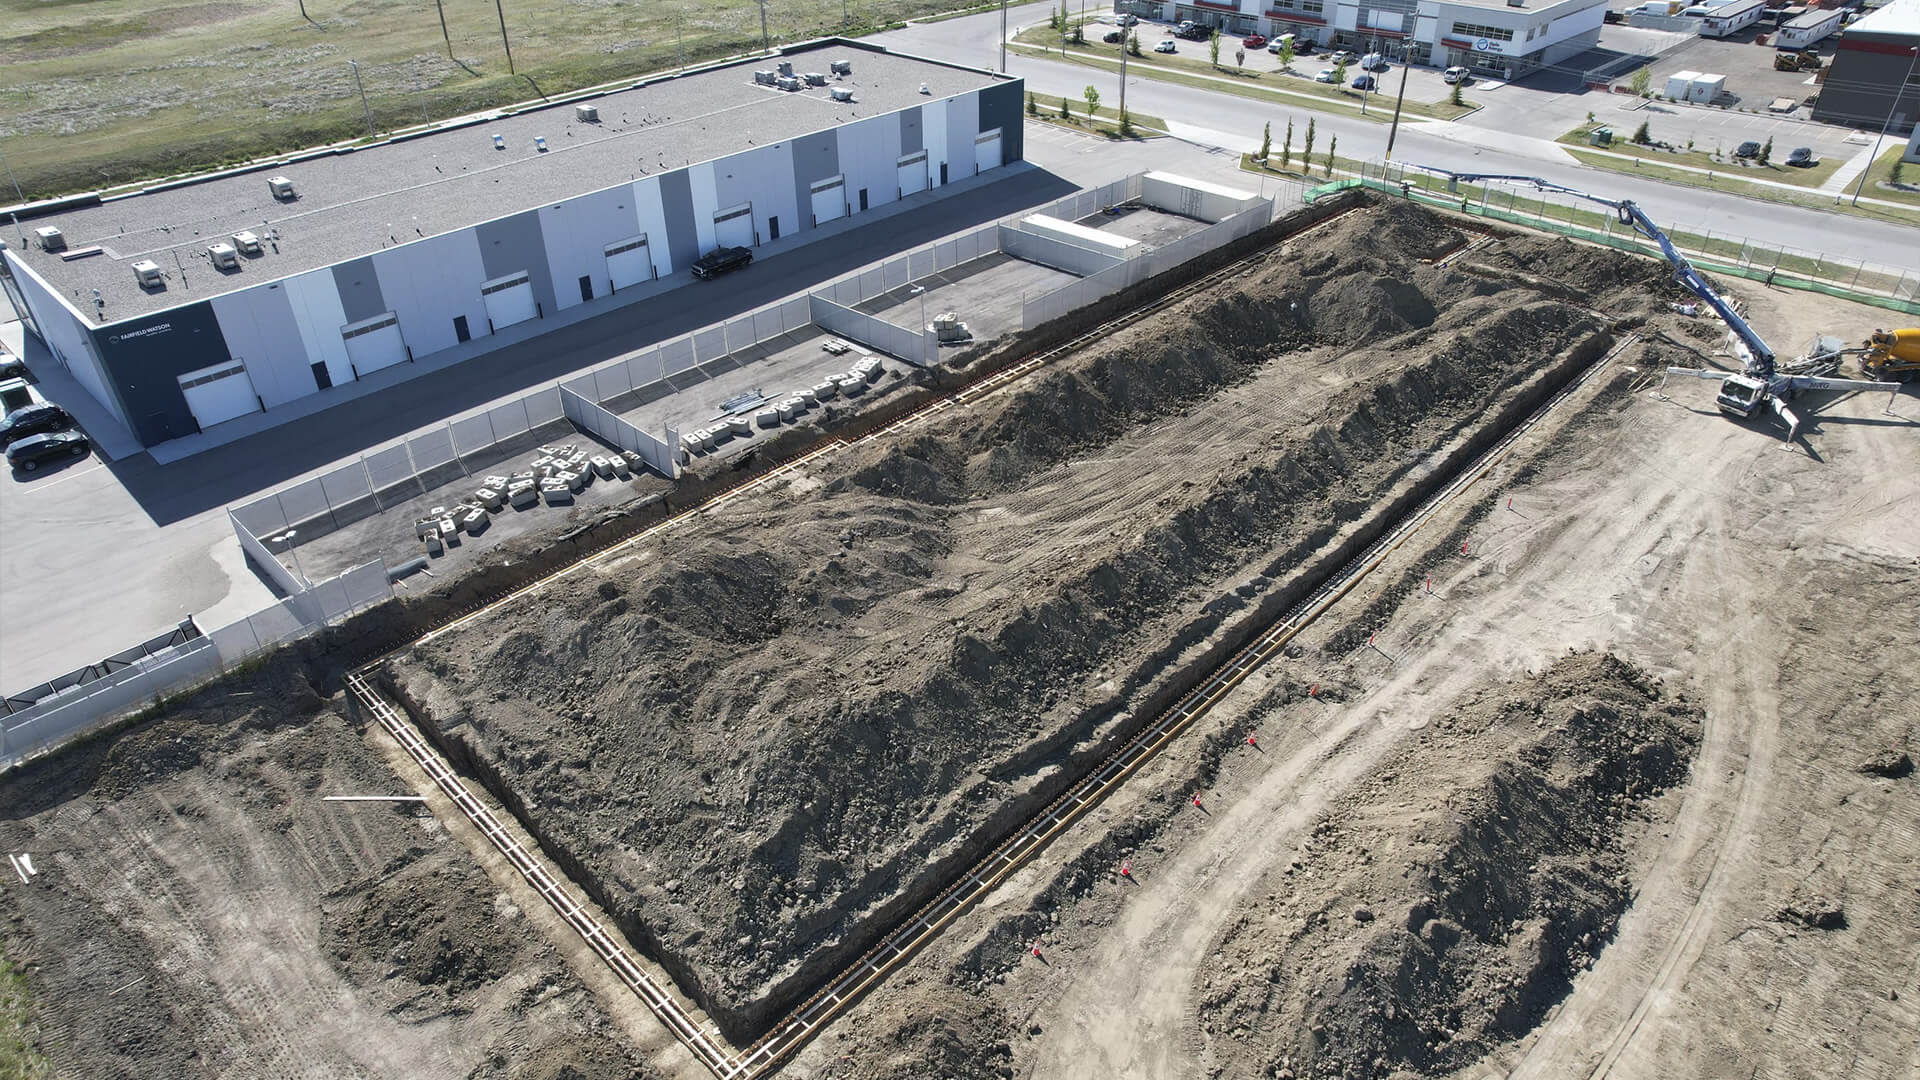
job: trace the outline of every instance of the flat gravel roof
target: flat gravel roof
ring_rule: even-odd
[[[63,231],[67,252],[47,254],[31,244],[20,251],[17,230],[7,228],[10,249],[84,314],[91,314],[93,288],[106,301],[103,323],[133,318],[302,273],[652,175],[990,86],[1000,78],[986,72],[829,40],[790,51],[661,78],[623,90],[389,141],[138,193],[24,220],[22,232],[53,224]],[[215,271],[206,257],[206,247],[245,229],[265,238],[277,229],[277,246],[232,272]],[[829,73],[832,61],[849,61],[853,73],[794,93],[754,84],[753,71],[774,69],[783,58],[799,73]],[[165,289],[147,291],[137,284],[130,264],[151,259],[170,276]],[[272,198],[266,179],[279,174],[295,182],[296,199],[284,202]],[[576,121],[575,104],[597,105],[598,123]],[[833,102],[828,91],[835,86],[853,89],[854,102]],[[89,257],[61,258],[92,246],[103,250]],[[504,137],[505,149],[494,149],[493,135]],[[547,151],[536,149],[535,136],[545,137]]]

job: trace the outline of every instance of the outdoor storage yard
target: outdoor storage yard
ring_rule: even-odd
[[[806,1077],[1920,1077],[1919,781],[1912,774],[1920,563],[1908,517],[1920,498],[1920,410],[1911,394],[1802,397],[1803,441],[1783,453],[1779,426],[1716,416],[1708,383],[1658,384],[1664,365],[1727,365],[1719,324],[1673,313],[1681,294],[1663,264],[1522,234],[1486,237],[1406,203],[1356,202],[1280,243],[1243,242],[1219,272],[1155,310],[1152,284],[1105,306],[1134,316],[961,406],[805,458],[730,497],[403,647],[372,672],[376,684],[625,942],[680,1015],[740,1055],[768,1036],[784,1075]],[[0,795],[0,843],[40,872],[7,881],[6,957],[26,974],[19,1022],[61,1075],[710,1076],[341,687],[352,648],[323,640],[9,777]],[[1018,866],[989,854],[1253,640],[1264,662],[1204,683],[1209,707]],[[1734,286],[1784,356],[1821,331],[1855,341],[1895,316],[1808,293]],[[798,1037],[782,1019],[867,956],[879,978]],[[1354,578],[1341,569],[1442,489],[1454,493]],[[436,626],[420,599],[357,625],[386,648],[408,616]],[[914,916],[969,876],[992,885],[965,910]],[[525,535],[488,551],[488,568],[555,557]],[[683,484],[717,491],[732,463],[696,461]],[[421,804],[322,802],[322,795],[418,793]],[[903,960],[881,946],[901,926],[928,928]],[[1343,580],[1303,624],[1297,604]],[[1020,340],[971,364],[1023,359]]]

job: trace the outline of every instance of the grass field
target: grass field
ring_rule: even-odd
[[[1817,189],[1847,160],[1840,156],[1819,159],[1810,167],[1791,167],[1784,164],[1791,147],[1775,146],[1769,165],[1733,159],[1730,149],[1718,159],[1711,151],[1697,149],[1669,150],[1634,143],[1628,136],[1632,133],[1624,128],[1615,130],[1615,139],[1604,149],[1612,153],[1636,157],[1648,165],[1677,165],[1713,171],[1716,179],[1723,177],[1730,181],[1758,180]],[[1582,124],[1557,139],[1560,144],[1582,149],[1589,148],[1589,135],[1592,129],[1604,125]],[[1618,165],[1619,171],[1634,171],[1634,164],[1630,162]],[[1705,177],[1700,177],[1700,186],[1711,186]]]
[[[0,1078],[7,1080],[35,1080],[52,1075],[45,1059],[34,1049],[24,978],[5,957],[0,957]]]
[[[357,61],[374,127],[382,132],[661,70],[760,46],[760,7],[752,0],[690,0],[679,4],[620,0],[503,0],[513,65],[511,74],[494,0],[443,0],[446,34],[429,0],[305,0],[306,20],[297,0],[0,0],[0,152],[28,198],[104,188],[366,135],[367,125],[350,60]],[[843,30],[842,4],[833,0],[785,0],[767,7],[768,30],[775,44]],[[952,0],[847,0],[845,29],[856,34],[963,5]]]

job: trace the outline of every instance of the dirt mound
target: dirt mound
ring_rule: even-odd
[[[1661,260],[1580,244],[1565,238],[1524,236],[1504,238],[1470,255],[1471,265],[1498,268],[1549,286],[1556,286],[1596,307],[1616,311],[1661,309],[1669,299],[1694,299],[1674,282],[1670,268]]]
[[[1396,1070],[1437,1077],[1471,1065],[1492,1047],[1531,1029],[1608,941],[1632,894],[1625,842],[1646,820],[1648,802],[1684,779],[1697,737],[1698,713],[1611,654],[1586,654],[1563,659],[1537,678],[1492,686],[1470,695],[1437,722],[1441,735],[1383,774],[1384,781],[1328,815],[1315,830],[1309,856],[1294,865],[1287,888],[1310,912],[1290,933],[1277,935],[1264,919],[1244,920],[1220,945],[1237,977],[1207,980],[1204,1012],[1215,1031],[1247,1030],[1240,1057],[1259,1061],[1260,1075],[1369,1076]],[[1419,809],[1408,813],[1406,796],[1418,787]],[[1368,852],[1389,853],[1378,864]]]

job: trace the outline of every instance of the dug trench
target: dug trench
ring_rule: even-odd
[[[700,534],[640,547],[543,593],[534,604],[501,608],[394,659],[384,684],[452,759],[481,779],[563,869],[737,1041],[749,1040],[1078,777],[1606,349],[1612,333],[1602,318],[1481,266],[1469,271],[1422,264],[1463,239],[1436,217],[1397,203],[1353,213],[1269,257],[1230,285],[1192,298],[1059,364],[1043,379],[927,425],[911,441],[852,450],[760,497],[711,510]],[[1573,258],[1603,263],[1613,276],[1587,302],[1635,318],[1659,302],[1659,267],[1537,240],[1509,240],[1508,254],[1526,266]]]

